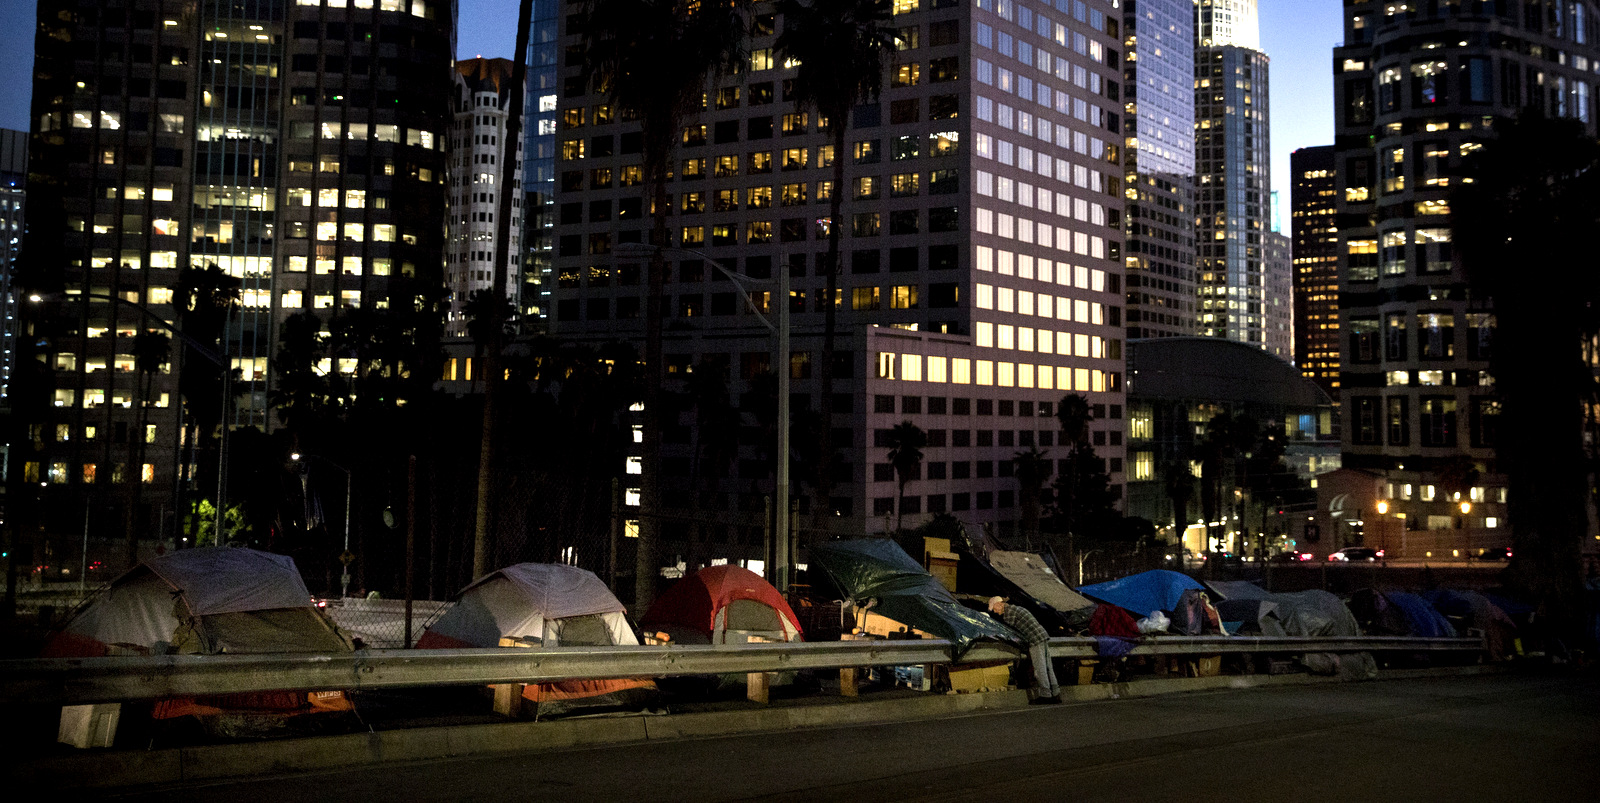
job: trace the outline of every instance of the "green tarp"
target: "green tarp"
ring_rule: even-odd
[[[939,582],[892,541],[885,539],[858,539],[815,544],[808,549],[812,564],[822,569],[845,596],[858,605],[877,599],[872,611],[901,623],[949,641],[954,645],[952,659],[958,659],[978,640],[988,640],[1021,647],[1022,639],[1007,626],[987,614],[974,611],[962,605]]]

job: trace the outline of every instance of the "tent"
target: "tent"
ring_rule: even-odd
[[[1455,629],[1448,620],[1423,598],[1411,593],[1391,590],[1361,589],[1352,596],[1351,607],[1361,619],[1362,624],[1375,634],[1424,637],[1456,637]]]
[[[421,649],[497,647],[505,637],[536,647],[587,646],[636,646],[640,642],[626,619],[624,607],[592,572],[564,564],[521,563],[495,571],[473,582],[458,595],[455,605],[423,633],[416,646]],[[540,716],[585,707],[642,706],[655,695],[655,685],[649,678],[604,680],[574,680],[526,685],[523,696]]]
[[[1468,590],[1444,590],[1440,589],[1421,595],[1448,619],[1458,620],[1468,627],[1475,628],[1484,634],[1485,646],[1492,660],[1502,660],[1511,656],[1513,642],[1517,635],[1516,625],[1509,615],[1483,594]]]
[[[721,565],[705,568],[679,580],[654,602],[641,620],[640,626],[647,631],[664,631],[677,643],[720,644],[746,642],[748,635],[781,642],[804,640],[796,615],[776,589],[757,574],[736,565]]]
[[[812,563],[822,570],[847,599],[857,605],[865,605],[874,599],[873,610],[882,616],[950,641],[955,645],[952,658],[958,660],[976,641],[987,640],[1020,646],[1021,640],[1011,629],[989,615],[966,608],[930,574],[892,541],[887,539],[857,539],[813,544],[809,550]]]
[[[313,603],[292,558],[249,549],[211,547],[180,550],[146,560],[113,581],[47,643],[43,657],[88,657],[114,655],[332,653],[353,651],[353,645]],[[264,720],[314,712],[352,710],[343,692],[275,692],[161,700],[152,713],[159,720],[194,715],[230,735],[244,735],[281,724]],[[236,715],[223,722],[222,715]]]
[[[1097,584],[1082,586],[1077,590],[1082,595],[1124,608],[1137,618],[1146,616],[1155,611],[1170,612],[1176,608],[1184,591],[1188,589],[1204,590],[1204,586],[1186,575],[1168,570],[1152,570],[1115,580]]]

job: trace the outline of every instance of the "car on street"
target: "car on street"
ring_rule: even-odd
[[[1510,560],[1513,555],[1511,547],[1495,547],[1484,550],[1477,555],[1476,559],[1482,561],[1503,561]]]
[[[1272,562],[1283,563],[1293,563],[1308,562],[1314,560],[1315,554],[1310,552],[1289,551],[1276,554],[1272,558]]]
[[[1333,562],[1376,562],[1384,557],[1384,550],[1367,547],[1346,547],[1329,555],[1327,560]]]

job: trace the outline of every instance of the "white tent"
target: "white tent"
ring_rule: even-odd
[[[625,608],[593,573],[570,565],[523,563],[501,569],[484,576],[462,591],[456,604],[426,631],[417,646],[434,648],[498,646],[501,638],[516,638],[548,646],[586,646],[637,645],[639,641],[625,618]]]
[[[89,656],[116,653],[156,654],[199,653],[337,652],[352,650],[351,644],[312,604],[311,597],[291,558],[249,549],[214,547],[180,550],[146,560],[117,579],[70,622],[45,649],[46,656]]]

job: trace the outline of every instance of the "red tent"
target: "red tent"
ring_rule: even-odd
[[[757,574],[735,565],[720,565],[706,568],[680,580],[655,601],[639,624],[647,632],[664,631],[677,643],[744,643],[749,635],[776,641],[798,641],[804,639],[797,617],[778,591]]]

